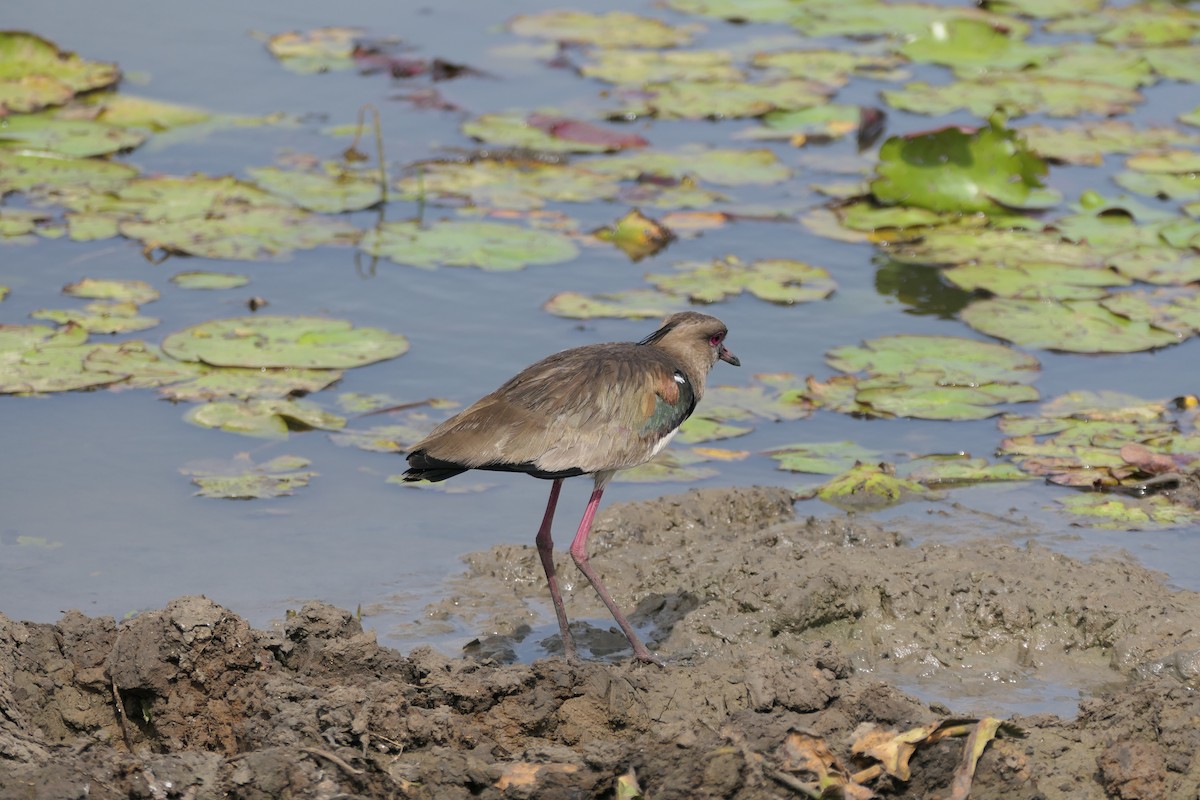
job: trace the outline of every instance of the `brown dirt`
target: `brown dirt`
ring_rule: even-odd
[[[528,664],[502,663],[532,622],[544,623],[541,579],[533,548],[502,546],[469,559],[470,573],[430,618],[453,616],[493,635],[477,644],[474,658],[450,658],[423,647],[406,656],[378,645],[349,612],[310,602],[274,632],[255,631],[237,615],[202,597],[185,597],[122,624],[69,611],[56,625],[0,621],[0,798],[570,798],[612,797],[618,778],[632,768],[647,799],[800,797],[796,785],[808,779],[796,742],[821,740],[841,763],[859,770],[850,742],[869,729],[901,731],[947,718],[951,709],[919,702],[895,686],[941,687],[958,712],[1007,716],[1026,733],[992,740],[976,767],[972,798],[1200,798],[1200,631],[1200,595],[1166,589],[1160,576],[1122,560],[1081,563],[1036,546],[1015,547],[1002,541],[904,543],[896,532],[857,518],[796,519],[783,489],[708,490],[612,509],[598,521],[593,559],[618,599],[631,600],[668,667],[594,661],[576,667],[550,657]],[[865,782],[881,797],[950,798],[964,739],[950,738],[916,749],[909,780],[883,776]],[[1047,683],[1087,691],[1076,718],[1007,715],[1004,697]],[[604,619],[584,583],[566,601],[576,617]],[[604,628],[578,623],[581,641],[601,652],[612,635]]]

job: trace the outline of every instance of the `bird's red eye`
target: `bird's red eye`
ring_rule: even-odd
[[[715,334],[711,336],[709,342],[710,346],[717,346],[721,344],[723,338],[723,334]]]

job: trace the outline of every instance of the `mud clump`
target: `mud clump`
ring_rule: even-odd
[[[701,492],[613,509],[597,522],[596,564],[617,596],[636,602],[669,666],[592,662],[574,666],[552,657],[525,664],[451,658],[424,647],[405,655],[382,646],[346,611],[314,601],[290,616],[278,631],[256,631],[237,615],[204,597],[185,597],[124,623],[69,612],[55,625],[14,622],[0,615],[0,798],[596,798],[613,796],[618,780],[632,771],[648,799],[798,797],[795,784],[813,778],[796,760],[797,737],[823,745],[851,771],[864,767],[852,744],[865,730],[904,731],[950,717],[949,708],[920,702],[890,682],[998,683],[1018,692],[1022,681],[1076,669],[1089,692],[1076,717],[1005,714],[1025,735],[992,740],[975,769],[972,798],[1180,798],[1200,796],[1200,700],[1196,693],[1200,645],[1190,623],[1200,611],[1197,595],[1165,589],[1159,577],[1125,561],[1082,563],[1036,548],[989,542],[904,544],[904,535],[857,519],[796,520],[783,490],[745,489]],[[533,548],[501,547],[475,559],[455,598],[476,618],[507,620],[513,635],[537,615],[541,586],[520,576],[539,567]],[[964,752],[961,737],[916,749],[907,781],[884,773],[869,783],[879,797],[947,797]],[[982,717],[995,696],[967,693],[963,702]],[[582,591],[567,603],[591,615],[591,602]]]

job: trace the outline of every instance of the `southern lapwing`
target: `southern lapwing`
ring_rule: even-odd
[[[701,313],[685,312],[670,315],[656,331],[638,343],[596,343],[563,351],[534,363],[493,392],[439,426],[409,451],[405,481],[442,481],[471,469],[520,472],[553,481],[545,513],[535,541],[550,589],[567,660],[578,660],[553,564],[551,526],[563,478],[592,474],[595,486],[570,548],[571,556],[616,620],[640,661],[662,664],[641,642],[588,561],[587,540],[604,488],[617,471],[646,463],[666,446],[701,399],[708,373],[718,359],[739,367],[741,362],[724,345],[727,329],[719,319]]]

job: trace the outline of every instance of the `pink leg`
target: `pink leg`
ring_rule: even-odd
[[[577,661],[576,651],[569,629],[567,617],[558,584],[553,559],[553,544],[551,534],[552,523],[563,479],[554,479],[544,517],[535,540],[543,568],[546,576],[559,626],[566,659],[570,662]]]
[[[602,487],[595,489],[591,496],[578,530],[570,548],[570,552],[577,566],[589,581],[616,621],[632,646],[636,658],[644,662],[664,666],[663,662],[651,654],[635,633],[632,627],[609,594],[595,570],[590,565],[587,550],[587,540],[603,491]]]

